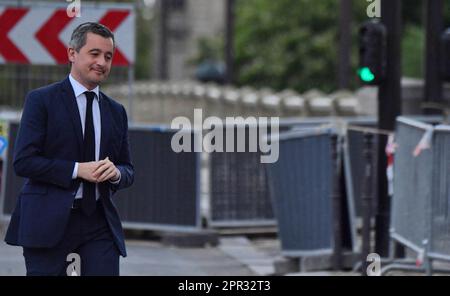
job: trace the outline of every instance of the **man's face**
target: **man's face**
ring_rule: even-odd
[[[107,78],[111,68],[113,53],[113,43],[112,38],[106,38],[96,34],[88,32],[86,38],[86,44],[81,48],[79,52],[72,48],[68,48],[68,53],[69,59],[72,64],[71,73],[74,78],[90,90],[94,88]]]

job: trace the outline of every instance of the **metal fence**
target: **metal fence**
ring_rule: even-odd
[[[448,182],[450,175],[450,153],[448,149],[450,142],[450,126],[446,125],[433,126],[410,118],[399,117],[397,121],[396,142],[398,146],[395,156],[394,175],[394,195],[392,206],[391,237],[395,240],[412,249],[425,260],[425,268],[428,274],[432,273],[432,260],[437,259],[450,261],[450,239],[449,198],[450,186]],[[394,265],[383,267],[385,271],[398,267]],[[399,266],[403,269],[414,269],[410,267]],[[450,272],[448,269],[440,269],[444,272]]]
[[[135,125],[130,127],[129,134],[131,154],[135,168],[135,181],[132,187],[119,191],[113,196],[113,200],[117,207],[125,228],[135,229],[188,231],[198,231],[201,227],[200,202],[200,154],[195,152],[183,153],[174,153],[171,148],[171,139],[174,131],[154,126],[141,126]],[[18,122],[11,122],[9,129],[9,143],[7,156],[4,162],[2,184],[2,214],[7,220],[14,208],[18,194],[24,182],[24,178],[19,177],[14,173],[12,153],[18,130]],[[194,133],[188,132],[190,136],[194,137]]]
[[[328,129],[313,128],[308,131],[297,130],[280,134],[280,157],[277,163],[267,165],[270,183],[271,197],[274,206],[283,255],[296,257],[297,256],[319,255],[332,254],[334,245],[333,204],[332,196],[333,192],[334,178],[331,135],[332,131]],[[350,229],[352,242],[354,247],[355,231]],[[354,229],[354,224],[350,223],[349,227]],[[348,233],[349,229],[345,229],[343,233]],[[345,211],[349,214],[353,211]]]
[[[372,162],[371,164],[373,172],[377,172],[378,168],[378,144],[381,139],[386,140],[387,135],[378,134],[373,131],[365,131],[354,129],[351,127],[368,128],[377,128],[377,120],[374,118],[352,118],[344,119],[346,126],[345,130],[344,147],[343,151],[344,155],[344,162],[346,189],[349,196],[349,200],[354,202],[355,214],[357,217],[361,217],[363,189],[365,164],[364,153],[364,132],[369,132],[373,134],[372,143]],[[378,174],[373,173],[371,179],[372,197],[371,212],[373,217],[378,210]],[[442,116],[411,116],[408,118],[431,124],[436,124],[442,121]]]
[[[209,202],[210,206],[208,223],[212,227],[241,227],[264,226],[276,226],[276,220],[273,213],[273,207],[271,202],[266,170],[264,165],[261,161],[261,154],[259,151],[253,152],[249,152],[249,125],[241,125],[233,126],[225,126],[223,130],[223,142],[225,147],[227,143],[226,135],[233,128],[234,140],[234,152],[214,152],[210,153],[209,162]],[[281,120],[279,128],[281,132],[302,127],[308,127],[317,126],[326,122],[325,118],[298,120]],[[245,152],[237,152],[238,131],[241,131],[245,136]],[[256,131],[256,139],[259,144],[259,126],[253,130]],[[268,130],[268,136],[271,132],[270,127]]]
[[[279,161],[272,165],[262,165],[260,159],[260,152],[248,152],[248,135],[246,139],[246,152],[212,152],[206,165],[209,185],[209,225],[213,227],[271,226],[281,222],[275,219],[274,206],[279,207],[271,198],[269,184],[273,181],[272,197],[287,193],[310,196],[327,196],[331,187],[326,170],[330,170],[329,145],[326,133],[310,135],[305,129],[317,129],[331,120],[327,119],[295,120],[284,120],[279,127],[283,136],[280,142]],[[136,169],[135,185],[128,189],[118,192],[114,199],[126,227],[131,228],[191,231],[201,228],[202,212],[200,208],[201,184],[200,171],[202,167],[199,153],[174,153],[171,148],[171,138],[175,131],[154,126],[130,125],[130,137],[131,153]],[[431,126],[402,118],[398,124],[397,140],[400,144],[396,156],[396,193],[393,203],[393,237],[420,252],[423,248],[423,239],[426,233],[431,233],[431,247],[436,255],[446,248],[447,222],[447,173],[448,154],[445,146],[448,137],[446,128],[436,129],[433,147],[433,158],[427,156],[430,150],[426,150],[417,158],[411,157],[411,152],[422,136],[425,129]],[[356,155],[362,153],[361,135],[347,133],[347,156],[353,159],[344,174],[346,178],[352,178],[352,183],[347,183],[345,203],[342,215],[349,230],[344,234],[351,240],[350,247],[355,245],[355,209],[359,195],[354,192],[352,197],[348,186],[360,185],[358,169],[362,172],[365,159]],[[10,123],[8,153],[4,163],[2,182],[2,213],[7,216],[12,212],[23,179],[15,175],[12,166],[12,153],[18,126],[17,120]],[[305,228],[308,224],[301,218],[280,215],[281,219],[292,219],[291,223]],[[433,212],[435,226],[423,224],[426,218],[423,208]],[[309,211],[309,207],[319,207],[314,202],[322,202],[327,206],[328,201],[319,199],[308,202],[301,211]],[[426,197],[432,195],[430,187],[433,191],[433,208],[424,204]],[[305,249],[311,248],[309,243],[298,247]],[[289,251],[292,242],[285,242]],[[329,230],[324,225],[325,236]],[[434,162],[432,171],[429,163]],[[313,235],[306,232],[300,235]]]
[[[428,275],[432,274],[433,270],[448,273],[450,272],[449,268],[439,268],[432,265],[432,260],[437,259],[450,261],[450,239],[449,198],[450,186],[448,182],[450,175],[450,154],[448,149],[450,142],[450,125],[434,125],[427,124],[420,120],[403,117],[397,118],[396,137],[397,148],[395,153],[394,172],[394,194],[392,202],[391,238],[410,248],[417,253],[420,261],[424,260],[424,266],[413,266],[409,264],[394,263],[383,267],[382,273],[395,269],[426,271]]]
[[[266,173],[260,159],[261,153],[257,151],[251,153],[248,148],[249,134],[249,129],[245,127],[225,127],[223,135],[226,135],[228,129],[233,129],[234,133],[234,147],[236,151],[238,129],[245,133],[245,152],[212,152],[210,155],[209,178],[210,186],[210,211],[209,224],[213,227],[232,227],[255,226],[268,226],[275,225],[274,215],[270,201]],[[225,147],[227,139],[224,136],[223,142]]]
[[[172,150],[171,145],[172,135],[176,132],[168,129],[154,126],[144,126],[132,125],[129,132],[131,154],[135,168],[135,181],[132,187],[117,192],[114,198],[125,228],[158,230],[195,231],[201,229],[200,198],[200,153],[192,152],[183,152],[177,153]],[[191,139],[191,143],[194,143],[194,133],[186,131]]]
[[[394,196],[392,202],[392,209],[391,236],[398,241],[419,253],[424,251],[425,244],[430,232],[430,203],[432,194],[431,185],[433,173],[432,166],[433,150],[429,149],[424,150],[419,156],[414,157],[413,152],[427,130],[432,130],[433,126],[421,122],[406,118],[398,118],[396,130],[396,142],[398,145],[395,155],[394,176]]]
[[[248,152],[248,129],[246,133],[246,152],[214,152],[209,154],[209,164],[203,164],[207,178],[201,180],[199,175],[201,170],[200,153],[176,153],[171,150],[170,141],[174,131],[162,130],[157,127],[131,125],[129,134],[132,157],[136,167],[135,184],[130,188],[117,193],[115,200],[126,227],[131,228],[159,229],[196,228],[200,226],[202,211],[200,204],[201,188],[209,187],[209,192],[203,192],[208,208],[208,226],[216,227],[274,226],[276,223],[270,198],[266,172],[261,162],[261,152]],[[11,155],[5,161],[4,198],[4,214],[10,214],[14,206],[16,197],[24,180],[14,174]],[[280,123],[280,130],[284,131],[301,126],[318,126],[318,120],[308,121],[288,121]],[[10,131],[10,145],[8,150],[12,152],[17,130],[18,123],[12,123]],[[227,145],[225,136],[223,145]],[[235,145],[237,133],[235,132]],[[209,186],[204,186],[207,181]]]
[[[256,152],[225,152],[221,153],[211,153],[209,158],[210,178],[210,211],[209,224],[213,227],[235,227],[276,225],[276,222],[269,196],[267,176],[263,165],[260,161],[260,154]],[[353,211],[348,217],[360,216],[361,209],[362,183],[362,173],[365,167],[365,161],[363,157],[363,134],[356,131],[347,131],[343,152],[345,189],[347,208]],[[334,118],[326,117],[298,119],[284,119],[280,121],[280,131],[301,130],[314,127],[338,125]],[[377,121],[373,118],[359,117],[339,118],[340,124],[347,125],[351,124],[361,126],[374,127]],[[376,185],[376,175],[374,175],[372,183]],[[372,208],[376,208],[375,200]],[[349,220],[349,225],[355,222]],[[222,134],[226,135],[226,129]],[[378,146],[374,145],[375,151]],[[248,131],[247,136],[246,141],[248,141]],[[376,156],[374,162],[376,166]]]
[[[450,142],[450,126],[437,126],[434,130],[434,139],[432,144],[433,154],[433,161],[431,191],[432,191],[431,212],[426,213],[430,215],[429,251],[428,255],[432,258],[450,260],[450,186],[449,182],[450,178],[450,152],[449,148]]]
[[[346,188],[350,201],[354,202],[355,216],[360,218],[362,215],[362,198],[364,190],[363,185],[366,165],[366,161],[364,155],[364,132],[350,128],[346,130],[346,134],[344,140],[344,147],[343,151],[344,157],[344,164]],[[377,206],[378,186],[377,182],[378,182],[377,174],[372,174],[371,182],[372,184],[371,188],[373,189],[372,194],[371,214],[375,216]],[[378,145],[379,137],[385,137],[382,135],[373,134],[372,151],[372,164],[373,172],[377,172],[378,158]],[[359,122],[356,124],[360,127],[376,127],[376,121],[368,122]]]

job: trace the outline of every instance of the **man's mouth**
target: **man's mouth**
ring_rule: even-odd
[[[92,69],[93,71],[99,74],[104,74],[104,71],[96,69]]]

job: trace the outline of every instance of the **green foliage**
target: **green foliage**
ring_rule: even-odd
[[[324,91],[331,91],[337,88],[338,44],[339,0],[322,0],[318,1],[308,0],[237,0],[236,20],[235,29],[235,56],[236,82],[240,85],[251,85],[257,87],[267,86],[279,90],[287,88],[291,88],[301,92],[313,88],[319,88]],[[403,75],[413,77],[420,77],[422,73],[422,68],[424,40],[424,33],[422,29],[423,7],[423,0],[412,0],[403,6],[403,22],[405,26],[403,31],[402,52]],[[368,2],[364,0],[353,0],[352,4],[351,47],[351,89],[360,85],[357,78],[358,52],[358,34],[359,26],[368,19],[366,13]]]
[[[337,29],[338,19],[339,1],[331,0],[312,1],[308,0],[242,0],[237,2],[235,47],[236,55],[235,64],[237,76],[237,83],[241,85],[252,85],[256,87],[269,86],[276,89],[291,88],[302,91],[312,88],[319,88],[326,91],[330,91],[336,87],[337,49],[338,35]]]
[[[404,36],[402,42],[402,72],[403,76],[412,77],[422,77],[423,71],[423,65],[424,61],[423,58],[424,54],[425,34],[424,29],[418,26],[412,25],[407,25],[403,32]]]

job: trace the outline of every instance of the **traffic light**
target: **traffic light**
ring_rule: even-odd
[[[360,58],[358,72],[358,76],[363,83],[371,85],[379,85],[385,77],[386,65],[386,30],[384,25],[378,21],[371,20],[362,25],[359,31],[359,52]]]
[[[448,28],[442,33],[441,38],[441,47],[440,58],[441,60],[440,65],[440,72],[442,80],[447,81],[445,82],[450,82],[450,28]]]

